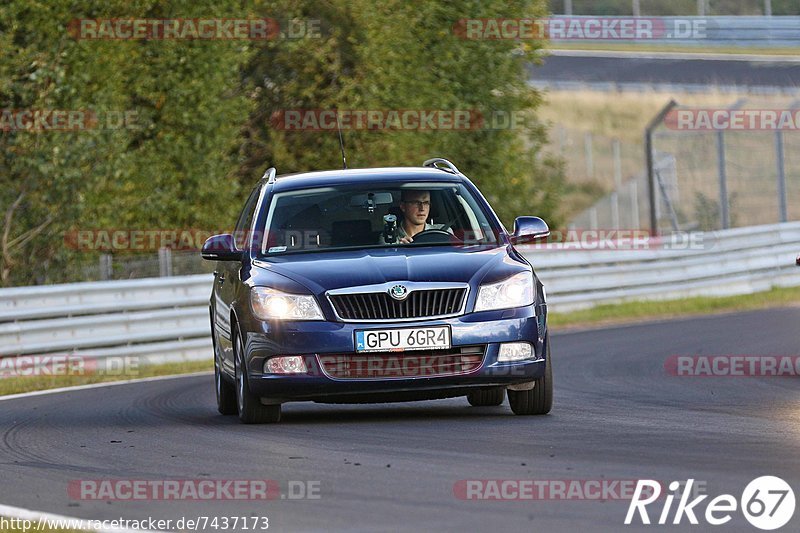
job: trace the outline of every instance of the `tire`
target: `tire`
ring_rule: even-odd
[[[217,408],[220,414],[225,415],[233,415],[238,414],[236,392],[236,387],[225,379],[221,374],[218,360],[215,355],[214,370],[215,368],[215,381]]]
[[[232,336],[235,361],[237,411],[241,422],[247,424],[278,423],[281,416],[281,405],[262,405],[259,396],[255,395],[250,392],[243,352],[241,338],[238,330],[234,330]]]
[[[212,347],[214,355],[214,370],[216,399],[218,412],[223,415],[233,415],[237,414],[236,388],[222,376],[220,364],[219,347],[214,326],[212,321],[211,329],[212,341]]]
[[[502,404],[504,400],[504,387],[495,387],[493,388],[477,390],[469,393],[466,397],[471,406],[498,406]]]
[[[546,367],[544,376],[535,380],[534,388],[530,390],[520,391],[507,390],[509,403],[514,414],[519,415],[543,415],[549,413],[552,407],[553,397],[553,388],[552,365],[550,349],[549,337],[545,339],[545,363]]]

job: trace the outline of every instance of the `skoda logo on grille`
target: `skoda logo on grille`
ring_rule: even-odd
[[[396,300],[404,300],[408,295],[408,289],[403,285],[395,285],[388,290],[390,296]]]

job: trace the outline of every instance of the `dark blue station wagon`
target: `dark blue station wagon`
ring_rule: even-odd
[[[449,161],[437,158],[415,167],[338,170],[279,176],[271,167],[248,197],[233,233],[213,236],[203,246],[202,257],[218,262],[209,306],[215,361],[216,396],[220,414],[237,414],[244,423],[279,422],[282,404],[291,401],[346,403],[410,401],[466,396],[471,406],[501,405],[507,393],[512,412],[521,415],[546,414],[551,410],[553,389],[545,290],[528,262],[514,247],[549,235],[547,224],[538,217],[517,217],[513,234],[508,233],[479,190]]]

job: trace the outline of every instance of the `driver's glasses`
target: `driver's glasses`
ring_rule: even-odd
[[[411,205],[416,207],[421,210],[425,210],[429,209],[431,204],[430,201],[403,201],[403,203]]]

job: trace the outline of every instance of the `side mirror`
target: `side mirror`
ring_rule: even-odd
[[[550,232],[548,225],[544,220],[538,217],[529,216],[517,217],[514,224],[514,233],[511,237],[512,244],[521,244],[534,241],[549,236]]]
[[[201,254],[203,259],[219,261],[238,261],[242,259],[243,252],[236,249],[234,238],[232,234],[220,234],[209,237],[205,242],[202,248]]]

